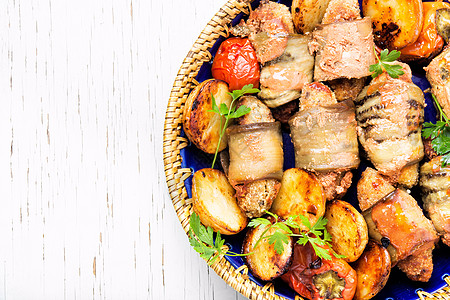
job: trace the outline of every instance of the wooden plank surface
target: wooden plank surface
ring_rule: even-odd
[[[0,2],[0,90],[2,107],[0,113],[0,226],[0,299],[245,299],[217,276],[191,248],[172,207],[166,186],[162,160],[162,138],[164,115],[172,83],[184,57],[206,23],[225,1],[221,0],[99,0],[95,1],[85,0],[5,0]]]

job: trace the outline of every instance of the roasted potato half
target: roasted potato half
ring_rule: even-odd
[[[389,277],[391,268],[391,260],[388,251],[375,241],[371,240],[370,239],[365,250],[361,256],[352,266],[355,270],[357,274],[357,285],[354,299],[359,300],[365,300],[370,299],[376,295],[385,285]]]
[[[192,184],[192,195],[193,209],[199,216],[202,223],[206,226],[212,227],[214,231],[227,235],[236,234],[245,228],[248,222],[246,215],[241,210],[238,206],[235,195],[235,191],[228,181],[224,173],[215,169],[205,168],[194,173]]]
[[[315,175],[302,169],[297,168],[293,168],[285,171],[283,175],[279,192],[272,205],[271,210],[274,213],[283,218],[293,215],[298,215],[300,214],[308,218],[311,224],[315,224],[320,217],[324,215],[326,200],[323,194],[322,186]],[[301,219],[296,219],[297,223],[302,224]],[[305,226],[303,230],[308,230]]]
[[[423,22],[423,9],[421,0],[393,0],[389,1],[369,0],[362,0],[362,7],[363,15],[367,17],[371,17],[372,21],[374,37],[376,43],[380,48],[399,49],[404,47],[416,41],[421,31]]]
[[[331,244],[334,251],[339,254],[345,256],[344,260],[347,262],[354,262],[361,256],[368,242],[368,228],[364,218],[352,205],[344,201],[338,200],[333,200],[327,204],[325,216],[328,221],[326,227],[332,238]]]
[[[242,251],[243,254],[252,253],[249,255],[243,257],[249,269],[253,275],[265,281],[270,281],[280,276],[286,272],[290,266],[294,243],[292,237],[289,237],[289,241],[287,245],[285,243],[283,252],[280,256],[274,248],[274,244],[270,245],[267,238],[260,239],[262,235],[267,236],[272,234],[277,230],[273,228],[269,230],[264,234],[264,232],[267,228],[267,226],[261,226],[249,229],[243,242]]]
[[[291,12],[293,19],[295,29],[298,33],[302,34],[313,31],[316,25],[321,23],[323,17],[330,0],[292,0]]]
[[[210,111],[212,108],[212,100],[211,95],[213,95],[218,108],[223,103],[229,107],[232,100],[227,83],[214,79],[210,79],[199,84],[190,94],[184,106],[183,121],[183,128],[190,141],[203,151],[211,154],[215,153],[220,138],[221,118],[218,114]],[[224,135],[220,143],[219,152],[226,148],[227,144],[226,136]],[[226,121],[222,118],[222,124]]]

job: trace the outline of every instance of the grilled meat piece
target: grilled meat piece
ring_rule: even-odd
[[[267,179],[265,180],[257,180],[247,184],[239,185],[235,186],[236,192],[237,201],[239,206],[245,213],[249,218],[253,218],[262,216],[265,212],[271,208],[273,201],[276,197],[281,186],[280,181],[273,179]]]
[[[376,63],[371,23],[370,18],[365,18],[360,20],[338,22],[324,25],[319,25],[313,33],[313,39],[309,45],[310,52],[316,54],[314,73],[314,81],[325,81],[340,78],[362,78],[370,75],[369,66]]]
[[[420,247],[424,249],[417,250],[414,254],[401,261],[399,261],[397,265],[401,271],[402,271],[406,274],[408,278],[414,281],[428,282],[431,277],[433,269],[432,252],[434,248],[434,245],[432,246],[425,245],[425,247]]]
[[[299,102],[298,100],[294,100],[285,104],[272,109],[271,110],[273,116],[275,120],[281,122],[284,129],[289,129],[288,122],[289,119],[298,111],[299,107]]]
[[[450,166],[442,167],[440,156],[434,158],[430,161],[422,165],[420,172],[420,184],[422,188],[423,196],[424,208],[427,212],[435,227],[441,236],[442,241],[447,245],[450,246],[450,172]]]
[[[339,199],[343,197],[351,185],[353,175],[351,171],[338,171],[334,172],[330,172],[324,173],[315,172],[323,188],[323,192],[326,200]]]
[[[256,97],[247,95],[242,97],[239,101],[238,106],[244,105],[250,108],[251,110],[249,113],[239,118],[239,124],[242,125],[258,123],[265,122],[273,122],[275,121],[269,108]]]
[[[274,60],[266,63],[261,69],[260,80],[260,87],[261,91],[258,95],[265,103],[268,106],[272,108],[277,107],[300,97],[300,91],[306,83],[311,82],[313,77],[314,57],[309,52],[307,43],[311,40],[310,36],[300,35],[290,35],[287,44],[286,48],[281,56]]]
[[[313,82],[304,86],[302,90],[302,94],[300,98],[300,110],[306,109],[319,106],[325,106],[330,105],[338,103],[337,102],[336,98],[333,92],[327,86],[322,83],[318,82]]]
[[[421,209],[414,198],[405,191],[397,188],[396,190],[377,203],[370,209],[363,212],[365,218],[368,225],[370,237],[382,243],[383,239],[390,241],[387,250],[389,251],[393,265],[413,254],[419,249],[424,250],[427,248],[433,248],[439,238],[435,229],[430,220],[425,217]]]
[[[405,75],[398,79],[393,79],[384,73],[372,81],[361,93],[356,100],[356,116],[358,123],[358,134],[359,140],[371,161],[379,172],[389,177],[396,182],[401,171],[405,166],[419,162],[423,157],[424,153],[421,135],[422,124],[424,119],[424,108],[425,102],[422,90],[412,82],[405,74],[411,74],[408,66],[404,64]]]
[[[373,206],[386,196],[394,191],[395,189],[390,183],[388,179],[380,174],[375,169],[368,167],[361,175],[361,177],[357,184],[357,198],[359,202],[360,209],[364,212]]]
[[[322,24],[328,24],[336,22],[345,21],[349,21],[359,19],[361,18],[359,4],[357,0],[331,0],[328,5],[326,11],[322,20]]]
[[[419,175],[419,163],[415,163],[406,166],[401,169],[399,176],[397,180],[397,183],[405,188],[411,188],[417,184],[418,183]]]
[[[230,30],[233,35],[241,36],[242,37],[247,36],[256,52],[258,61],[262,64],[281,56],[285,49],[287,44],[288,35],[295,33],[292,17],[287,6],[274,2],[263,0],[259,6],[251,12],[246,23],[243,20],[238,26],[234,27]]]
[[[336,97],[337,101],[342,101],[351,99],[352,101],[357,97],[364,87],[365,81],[366,83],[366,78],[350,78],[352,79],[344,78],[340,78],[338,79],[331,80],[327,82],[327,83],[334,92]]]
[[[448,45],[441,53],[432,60],[428,66],[424,68],[426,72],[426,76],[432,87],[432,92],[441,106],[444,112],[447,116],[450,115],[450,48]]]

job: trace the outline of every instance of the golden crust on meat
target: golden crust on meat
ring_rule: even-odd
[[[366,168],[366,170],[362,173],[357,185],[357,196],[359,203],[360,209],[364,211],[370,208],[387,195],[394,191],[395,189],[391,184],[387,178],[378,173],[375,169],[371,168]]]
[[[258,180],[247,184],[239,185],[235,186],[236,191],[236,195],[239,207],[245,212],[247,216],[251,218],[258,217],[262,216],[265,212],[265,210],[270,210],[273,202],[276,197],[281,186],[281,184],[278,180],[274,179],[268,179],[264,180]]]
[[[397,265],[401,271],[402,271],[406,274],[408,278],[414,281],[428,282],[431,277],[433,269],[432,253],[434,246],[432,247],[426,247],[422,250],[418,250],[412,255],[401,261],[399,261]]]
[[[361,18],[359,5],[358,0],[331,0],[329,3],[323,18],[322,20],[322,24],[328,24],[341,21],[349,21],[359,19]]]
[[[251,110],[249,113],[239,118],[239,124],[242,125],[258,123],[265,122],[273,122],[276,120],[272,116],[272,114],[269,108],[255,96],[243,96],[239,101],[238,106],[244,105],[250,108]]]

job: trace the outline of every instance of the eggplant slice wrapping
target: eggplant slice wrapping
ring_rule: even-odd
[[[228,176],[229,180],[232,185],[248,183],[260,179],[274,179],[281,180],[283,173],[283,165],[284,161],[283,152],[283,146],[281,130],[281,126],[279,122],[267,122],[265,123],[259,123],[243,125],[234,125],[229,127],[226,131],[229,141],[229,149],[230,163],[228,169]]]
[[[420,183],[423,195],[422,199],[424,203],[424,207],[433,223],[434,226],[440,235],[442,240],[446,245],[450,246],[450,170],[450,166],[442,167],[441,164],[441,157],[437,157],[428,162],[423,164],[420,170]]]
[[[326,172],[336,170],[347,170],[359,167],[358,144],[356,130],[356,123],[353,101],[345,101],[331,105],[311,107],[300,111],[293,116],[289,122],[291,130],[291,137],[294,145],[295,153],[295,167],[322,172]]]
[[[300,97],[300,92],[304,84],[312,81],[313,76],[314,56],[309,53],[308,44],[311,39],[311,35],[290,35],[285,49],[283,55],[272,61],[268,62],[262,67],[260,77],[261,91],[258,95],[264,102],[267,106],[272,108],[277,107]]]
[[[370,160],[374,165],[378,171],[385,175],[393,178],[398,177],[402,168],[418,162],[423,158],[424,150],[421,136],[422,124],[424,120],[424,108],[425,102],[422,90],[417,86],[411,82],[406,82],[402,80],[391,79],[379,86],[377,90],[369,94],[367,86],[357,98],[356,116],[358,123],[358,133],[359,139]]]

